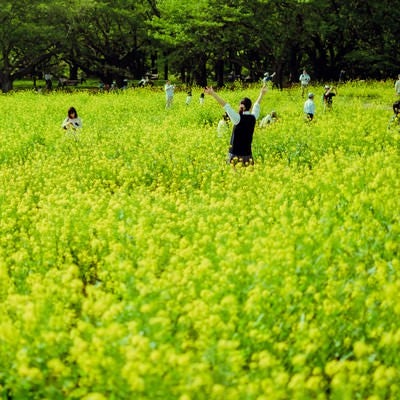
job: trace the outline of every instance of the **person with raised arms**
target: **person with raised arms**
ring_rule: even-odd
[[[217,94],[212,87],[206,87],[204,91],[207,94],[213,97],[223,108],[228,115],[233,125],[227,162],[234,165],[239,162],[245,165],[253,165],[254,163],[252,151],[252,143],[255,126],[260,113],[260,104],[264,96],[267,92],[267,86],[263,85],[257,99],[252,108],[252,102],[249,98],[245,97],[240,101],[238,111],[235,111],[229,103],[228,103]]]

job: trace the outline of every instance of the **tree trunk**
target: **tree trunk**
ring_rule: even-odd
[[[217,86],[219,87],[223,87],[224,83],[224,61],[222,60],[218,60],[216,64],[216,76]]]
[[[204,87],[207,86],[207,76],[206,61],[206,57],[200,57],[199,61],[198,66],[194,72],[196,84],[200,86],[200,87]]]
[[[77,80],[78,78],[78,66],[74,64],[70,64],[69,67],[69,79],[72,80]]]
[[[6,93],[12,90],[13,88],[13,81],[10,74],[6,72],[5,74],[4,72],[0,74],[1,88],[2,92],[5,93]]]
[[[164,67],[164,80],[168,80],[169,70],[168,62],[165,56]],[[166,56],[165,53],[164,55]]]

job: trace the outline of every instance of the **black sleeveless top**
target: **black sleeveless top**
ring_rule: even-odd
[[[239,124],[234,125],[230,143],[230,148],[229,152],[234,155],[239,156],[252,156],[252,142],[256,121],[255,115],[250,114],[242,114],[240,120]]]

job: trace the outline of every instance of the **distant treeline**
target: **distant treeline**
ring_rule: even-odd
[[[226,82],[240,79],[251,82],[260,79],[265,72],[276,72],[274,84],[281,87],[291,82],[296,82],[304,67],[315,80],[376,79],[394,78],[400,71],[399,21],[400,9],[387,0],[257,0],[251,1],[203,0],[189,1],[167,0],[124,1],[94,0],[90,1],[64,0],[53,1],[31,0],[27,3],[23,0],[3,1],[0,11],[0,78],[2,91],[7,92],[13,88],[13,82],[24,77],[41,78],[46,74],[74,81],[86,76],[95,77],[106,84],[122,86],[124,81],[157,75],[162,80],[173,74],[186,84],[205,85],[210,79],[221,86]]]

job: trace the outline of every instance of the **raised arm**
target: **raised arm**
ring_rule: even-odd
[[[207,87],[204,89],[204,93],[211,95],[219,104],[223,107],[228,103],[223,99],[214,91],[212,87]]]
[[[266,84],[264,84],[260,91],[259,95],[252,108],[252,113],[255,117],[257,119],[259,118],[261,109],[260,104],[265,94],[267,93],[268,89]]]
[[[260,91],[259,95],[256,101],[255,100],[255,104],[259,104],[261,103],[262,99],[267,92],[268,91],[268,87],[264,84]]]

